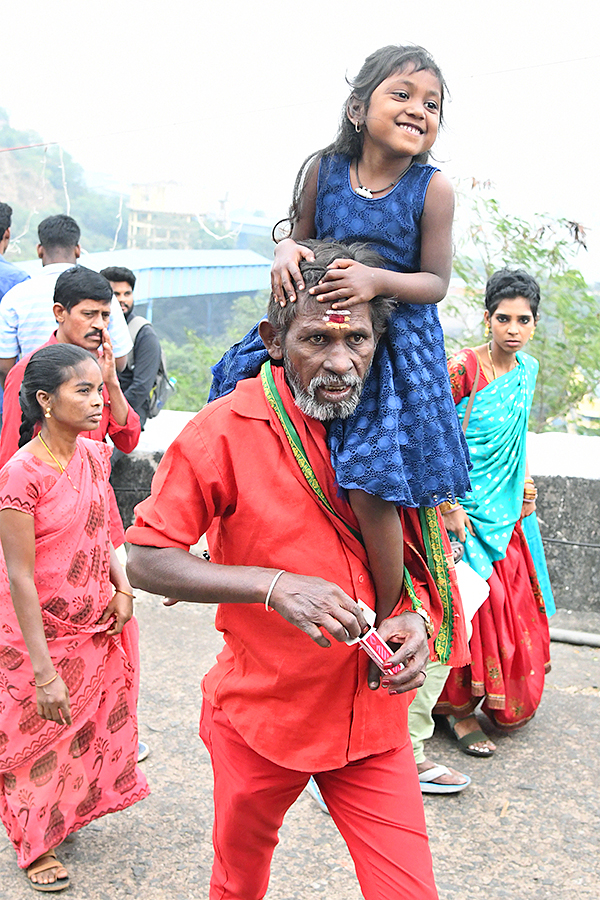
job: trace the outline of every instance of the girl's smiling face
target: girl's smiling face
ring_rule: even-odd
[[[532,313],[529,301],[521,296],[501,300],[492,315],[486,310],[484,314],[484,319],[491,329],[492,341],[498,348],[506,353],[512,354],[524,348],[530,338],[535,327],[536,320]]]
[[[382,81],[372,93],[367,110],[357,119],[363,123],[364,141],[363,153],[369,144],[395,157],[415,157],[430,150],[437,136],[440,122],[442,99],[442,89],[438,78],[428,69],[417,71],[412,68],[407,68],[391,75]]]

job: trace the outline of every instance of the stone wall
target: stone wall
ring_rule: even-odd
[[[600,612],[600,480],[583,478],[554,476],[536,476],[538,491],[537,512],[552,585],[557,607],[575,610]]]
[[[536,483],[539,489],[538,514],[557,608],[600,613],[600,480],[572,477],[536,475]],[[126,527],[132,522],[134,506],[149,494],[152,477],[162,456],[162,451],[147,452],[137,451],[127,457],[123,457],[115,464],[112,480],[123,519]]]

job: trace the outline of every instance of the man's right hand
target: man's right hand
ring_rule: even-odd
[[[340,642],[357,637],[368,629],[368,624],[358,604],[338,586],[318,577],[304,576],[286,572],[278,580],[269,601],[270,606],[291,624],[303,631],[320,646],[328,647],[332,644],[319,628],[324,628],[334,639]]]

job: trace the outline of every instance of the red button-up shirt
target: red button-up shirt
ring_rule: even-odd
[[[337,584],[348,594],[374,607],[374,591],[364,552],[353,553],[333,522],[313,496],[266,401],[259,378],[240,382],[234,392],[205,407],[185,428],[166,453],[154,478],[151,496],[137,507],[135,524],[127,532],[127,541],[145,546],[190,548],[207,530],[212,561],[223,564],[261,566],[321,577]],[[325,650],[275,612],[267,612],[262,604],[220,604],[215,626],[224,633],[225,646],[203,682],[204,695],[213,705],[222,708],[237,731],[256,752],[283,766],[309,772],[340,767],[352,761],[402,745],[408,740],[406,715],[410,694],[390,697],[385,690],[370,691],[367,686],[368,657],[360,648],[334,642]],[[353,522],[349,505],[337,495],[323,425],[302,415],[294,406],[295,423],[303,419],[311,449],[305,445],[310,462],[330,500]],[[280,380],[279,387],[287,408],[294,404],[288,389]]]

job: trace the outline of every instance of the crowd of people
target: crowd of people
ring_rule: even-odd
[[[176,602],[218,603],[216,627],[225,636],[224,648],[204,680],[200,731],[213,765],[215,813],[210,897],[255,900],[264,897],[279,829],[287,809],[307,786],[333,819],[348,845],[365,900],[394,896],[437,899],[421,794],[456,793],[468,787],[471,777],[426,757],[425,746],[439,713],[465,753],[489,759],[496,750],[477,707],[501,730],[521,727],[536,713],[549,663],[548,613],[552,610],[534,512],[537,490],[527,467],[525,441],[538,363],[524,351],[538,321],[539,286],[524,269],[501,269],[488,280],[483,317],[489,341],[447,359],[437,306],[447,292],[452,262],[453,188],[428,160],[442,119],[446,82],[432,57],[419,46],[388,46],[368,57],[354,82],[335,142],[309,157],[297,175],[286,237],[276,244],[268,315],[216,365],[209,401],[169,447],[126,535],[110,483],[111,454],[128,453],[137,445],[160,358],[158,337],[133,311],[134,273],[118,266],[96,273],[79,264],[79,228],[70,216],[53,216],[39,224],[41,273],[27,280],[0,266],[0,377],[4,377],[4,415],[0,440],[0,602],[6,624],[0,676],[0,815],[33,888],[60,891],[70,879],[55,853],[63,838],[95,818],[146,797],[148,786],[139,766],[136,709],[140,673],[132,585]],[[388,661],[377,666],[361,649],[376,634],[391,647]],[[188,552],[206,534],[211,559]],[[116,551],[129,542],[126,576]]]

